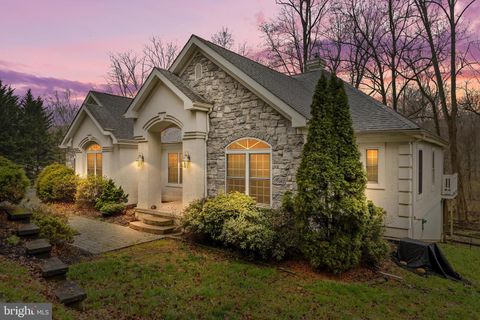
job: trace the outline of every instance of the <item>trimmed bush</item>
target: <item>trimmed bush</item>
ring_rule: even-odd
[[[106,206],[110,209],[105,211],[111,211],[113,208],[112,204],[118,204],[123,206],[123,208],[120,212],[124,210],[126,205],[122,204],[128,202],[128,196],[123,190],[121,186],[119,187],[116,186],[112,179],[104,179],[102,186],[102,190],[99,197],[95,200],[95,208],[103,213],[102,209]],[[116,206],[117,210],[117,214],[120,206]]]
[[[76,195],[77,204],[91,206],[105,215],[109,215],[121,213],[125,210],[125,204],[128,200],[128,195],[124,193],[122,187],[117,187],[112,179],[107,179],[100,176],[88,176],[87,178],[81,179],[78,184]]]
[[[8,201],[13,204],[18,204],[25,196],[29,181],[23,168],[15,164],[11,161],[1,156],[0,157],[0,202]]]
[[[45,167],[41,172],[38,177],[36,185],[37,195],[42,201],[47,202],[61,201],[68,202],[72,202],[75,200],[75,196],[78,179],[73,169],[61,164],[56,163]]]
[[[103,187],[106,181],[100,176],[88,176],[88,177],[80,179],[77,186],[76,195],[75,199],[78,204],[83,205],[91,206],[91,207],[95,206],[97,200],[103,192]]]
[[[385,212],[383,208],[375,206],[372,201],[368,201],[368,213],[365,217],[365,229],[363,234],[361,250],[362,248],[362,264],[368,266],[373,267],[377,266],[381,261],[387,257],[389,251],[389,247],[387,243],[383,238],[384,230],[384,220]]]
[[[222,194],[215,197],[205,200],[194,201],[186,210],[184,216],[184,226],[191,231],[195,233],[201,233],[209,236],[214,240],[221,240],[221,236],[223,231],[223,227],[226,220],[243,216],[251,216],[258,213],[258,209],[255,202],[251,197],[239,192],[232,192],[234,193]]]
[[[107,203],[109,202],[105,203],[98,209],[101,213],[102,215],[106,216],[110,216],[118,214],[123,213],[126,208],[126,205],[122,203]]]
[[[56,216],[37,210],[32,213],[32,223],[36,224],[40,229],[40,237],[49,239],[50,243],[53,244],[72,243],[76,231],[67,224],[67,219],[63,217]]]
[[[258,208],[254,200],[250,197],[242,193],[236,192],[226,194],[221,194],[215,197],[204,200],[198,200],[191,203],[184,212],[182,224],[185,229],[195,234],[201,234],[226,246],[234,248],[249,256],[259,256],[263,258],[273,257],[280,260],[283,257],[285,250],[277,245],[276,240],[276,234],[268,215],[268,211]]]
[[[268,225],[265,219],[257,218],[254,222],[243,216],[239,216],[239,217],[226,220],[223,229],[221,237],[224,244],[238,249],[245,253],[247,255],[259,255],[266,260],[271,254],[275,238],[275,233]]]

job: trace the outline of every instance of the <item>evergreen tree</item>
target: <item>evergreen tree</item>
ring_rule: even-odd
[[[14,90],[0,81],[0,155],[4,156],[13,161],[14,161],[19,151],[18,138],[20,130],[19,125],[19,111],[18,98],[14,94]]]
[[[299,230],[301,251],[315,268],[325,266],[324,257],[322,253],[329,245],[331,219],[334,214],[335,204],[335,190],[339,190],[338,181],[338,169],[335,157],[336,151],[336,141],[333,137],[335,128],[333,115],[331,87],[323,74],[317,84],[312,102],[307,139],[302,151],[302,159],[297,174],[297,183],[298,193],[295,199],[295,213],[297,217],[297,226]]]
[[[301,250],[313,266],[324,268],[334,272],[342,272],[359,264],[361,257],[361,242],[366,210],[365,186],[366,180],[355,138],[347,97],[343,87],[343,82],[334,76],[327,80],[323,75],[318,82],[312,102],[307,140],[302,152],[302,160],[297,173],[298,194],[295,199],[295,208],[301,240]]]
[[[19,162],[23,164],[29,177],[33,178],[39,173],[42,168],[52,162],[54,150],[53,140],[50,131],[53,121],[52,114],[46,110],[40,97],[34,98],[29,89],[21,102],[21,134],[20,138],[22,150],[22,156]]]

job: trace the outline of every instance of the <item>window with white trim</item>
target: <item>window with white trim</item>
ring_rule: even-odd
[[[101,146],[96,143],[92,143],[86,148],[87,158],[87,175],[89,175],[102,176],[103,162],[102,154],[102,150]]]
[[[168,154],[168,183],[171,184],[182,184],[183,176],[182,177],[183,172],[181,164],[182,155],[181,153],[173,152],[174,153],[170,152]]]
[[[226,148],[227,173],[226,171],[226,191],[231,192],[236,191],[244,193],[255,199],[258,204],[271,205],[271,147],[266,143],[260,140],[251,138],[246,138],[235,141]]]
[[[369,182],[378,183],[379,181],[379,164],[378,160],[379,154],[379,150],[377,149],[366,149],[366,161],[367,181]]]

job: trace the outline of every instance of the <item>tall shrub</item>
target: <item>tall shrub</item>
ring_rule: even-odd
[[[60,201],[73,202],[75,199],[76,188],[78,179],[73,169],[61,164],[56,163],[48,166],[43,169],[38,176],[36,185],[37,195],[41,200],[49,202],[54,201]]]
[[[329,247],[331,222],[334,214],[335,190],[338,190],[338,170],[335,157],[336,149],[334,135],[334,123],[332,105],[332,97],[327,79],[322,75],[317,84],[311,107],[311,116],[308,129],[307,140],[302,151],[302,158],[297,174],[297,181],[298,193],[295,198],[295,213],[300,236],[300,249],[314,267],[323,267],[330,265],[326,262],[329,258],[324,250]]]
[[[0,157],[0,203],[6,201],[15,204],[19,203],[25,196],[29,181],[23,168],[15,164],[11,161],[1,156]]]
[[[313,98],[307,140],[303,150],[301,164],[297,174],[298,194],[295,200],[295,210],[297,217],[297,223],[301,237],[300,246],[303,253],[314,267],[321,267],[336,273],[347,270],[359,264],[362,258],[362,238],[364,234],[368,216],[365,193],[366,179],[357,146],[347,98],[342,81],[333,75],[329,80],[322,76],[319,81]]]

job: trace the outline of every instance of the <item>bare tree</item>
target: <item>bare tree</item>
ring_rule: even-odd
[[[107,76],[107,82],[114,92],[117,92],[121,95],[131,97],[135,95],[138,90],[139,90],[145,79],[149,70],[146,64],[146,60],[144,56],[140,56],[130,51],[127,52],[110,54],[110,69]]]
[[[177,44],[173,42],[169,42],[165,43],[158,37],[152,36],[149,43],[146,44],[143,51],[146,61],[147,66],[151,69],[155,67],[166,69],[170,67],[177,55],[179,49]]]
[[[231,31],[228,27],[224,26],[222,26],[221,30],[217,32],[211,36],[211,41],[216,44],[222,47],[227,49],[231,49],[234,45],[234,41],[233,36]]]
[[[168,68],[174,60],[177,54],[178,47],[175,43],[171,42],[164,43],[159,37],[151,37],[149,43],[146,44],[141,54],[131,51],[116,53],[111,53],[109,57],[110,61],[110,65],[108,73],[106,77],[107,82],[112,92],[125,96],[131,97],[135,95],[143,84],[151,70],[155,67],[162,68]]]
[[[463,178],[460,161],[458,155],[457,125],[458,119],[457,82],[457,76],[461,70],[465,67],[464,60],[458,65],[457,46],[458,37],[461,30],[460,24],[465,13],[474,2],[474,0],[467,3],[460,12],[457,12],[458,4],[458,0],[436,0],[432,1],[428,0],[414,0],[415,2],[430,51],[432,67],[434,71],[435,78],[438,88],[438,94],[443,117],[447,123],[449,142],[449,151],[451,168],[452,172],[458,173],[458,194],[456,200],[458,215],[461,220],[468,219],[467,212],[467,208],[464,191]],[[432,30],[432,25],[431,14],[432,10],[438,10],[443,13],[446,22],[448,26],[449,52],[448,50],[449,62],[448,69],[449,79],[449,83],[445,80],[443,68],[437,47],[436,47],[434,30]],[[465,53],[462,57],[466,57]],[[449,100],[448,91],[450,95]]]
[[[54,93],[45,97],[45,103],[48,107],[48,109],[52,112],[54,124],[54,127],[63,131],[65,131],[72,122],[74,118],[80,107],[80,105],[77,100],[76,97],[72,96],[72,91],[68,89],[66,91],[62,92],[55,91]]]
[[[275,19],[260,25],[260,29],[263,34],[264,43],[270,56],[269,65],[274,68],[278,69],[289,74],[293,74],[305,71],[307,60],[320,52],[321,38],[321,28],[322,20],[328,12],[328,8],[329,0],[289,0],[283,1],[277,0],[276,3],[281,7],[279,15]]]

